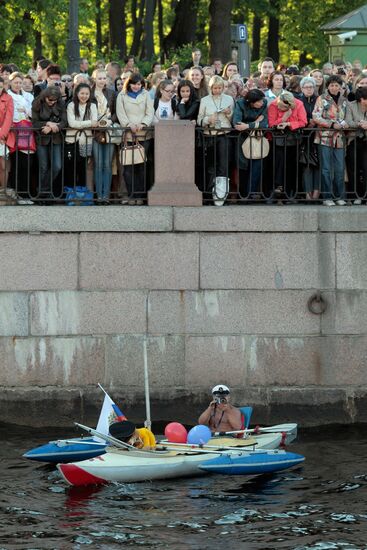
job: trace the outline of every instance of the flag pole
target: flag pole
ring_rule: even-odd
[[[100,383],[98,383],[98,387],[103,391],[105,395],[109,397],[108,393],[107,393]]]
[[[151,417],[150,404],[149,381],[148,365],[147,350],[147,338],[144,334],[144,381],[145,393],[146,415],[146,419],[143,425],[150,430],[151,428]]]

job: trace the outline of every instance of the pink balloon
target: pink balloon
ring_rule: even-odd
[[[165,435],[169,442],[178,443],[186,443],[187,441],[187,431],[185,427],[181,424],[176,422],[171,422],[166,426],[165,431]]]

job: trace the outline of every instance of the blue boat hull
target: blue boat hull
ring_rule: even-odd
[[[98,456],[105,453],[107,444],[94,441],[93,438],[71,438],[73,439],[63,440],[51,441],[44,445],[37,447],[26,452],[22,457],[32,460],[51,463],[66,463],[84,460]]]
[[[199,466],[200,469],[209,472],[228,475],[252,475],[277,472],[300,464],[305,460],[305,456],[280,450],[278,451],[267,451],[263,453],[248,453],[247,455],[235,456],[227,454],[218,456],[212,460],[207,461]]]

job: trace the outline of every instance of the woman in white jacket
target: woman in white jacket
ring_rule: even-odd
[[[68,128],[66,133],[65,144],[65,185],[72,186],[78,185],[85,186],[87,182],[87,165],[91,163],[93,135],[92,134],[92,128],[98,127],[98,117],[97,106],[91,100],[91,90],[89,85],[81,82],[75,89],[72,101],[68,104],[67,109]]]
[[[208,176],[212,190],[213,199],[216,206],[222,206],[227,196],[229,184],[228,175],[228,163],[230,155],[229,139],[226,138],[225,134],[230,132],[232,127],[232,119],[234,107],[234,101],[231,96],[224,94],[224,81],[220,76],[216,75],[210,79],[209,84],[210,95],[201,98],[197,124],[204,127],[204,134],[210,136],[206,141],[209,155],[208,166]]]
[[[153,101],[144,87],[145,82],[143,78],[140,74],[136,73],[130,76],[125,82],[123,91],[119,93],[116,103],[116,112],[120,125],[124,128],[128,128],[123,139],[125,144],[130,145],[138,141],[144,145],[146,159],[148,157],[150,142],[152,137],[146,129],[152,125],[154,114]],[[139,158],[136,163],[124,166],[124,176],[129,196],[129,205],[142,205],[146,196],[148,185],[145,185],[145,177],[148,173],[145,161],[139,164]],[[136,152],[136,157],[139,153],[140,152]]]

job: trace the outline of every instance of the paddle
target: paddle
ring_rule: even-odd
[[[92,435],[94,435],[105,440],[105,441],[109,442],[113,444],[117,447],[132,450],[138,450],[133,446],[127,443],[121,441],[117,439],[110,435],[103,434],[94,429],[84,425],[74,422],[74,424],[88,433]]]
[[[268,427],[262,427],[251,429],[245,429],[234,431],[220,432],[216,432],[212,435],[217,436],[222,436],[227,435],[245,433],[243,432],[250,433],[284,433],[288,434],[295,433],[297,429],[297,423],[292,423],[290,424],[281,424]]]
[[[76,422],[74,424],[84,430],[88,433],[92,435],[96,435],[98,437],[102,438],[116,446],[116,447],[125,449],[129,451],[135,451],[139,453],[147,453],[151,454],[153,453],[157,455],[156,451],[150,450],[140,449],[133,446],[125,442],[123,442],[110,435],[103,434],[94,429]],[[204,453],[208,452],[199,449],[198,451],[189,449],[185,452],[191,453],[195,453],[200,452]],[[212,450],[214,451],[208,451],[217,454],[221,454],[220,452]],[[181,451],[183,449],[178,449]]]
[[[190,444],[163,442],[165,443],[158,444],[164,448],[169,448],[175,450],[180,450],[183,452],[190,452],[190,448],[192,452],[214,453],[219,454],[226,454],[227,451],[233,451],[240,454],[244,452],[254,454],[264,454],[273,453],[280,450],[276,449],[255,449],[254,447],[257,443],[253,445],[245,446],[240,446],[226,447],[218,445],[217,449],[212,445],[210,446]],[[183,449],[179,447],[189,447],[187,450]]]

